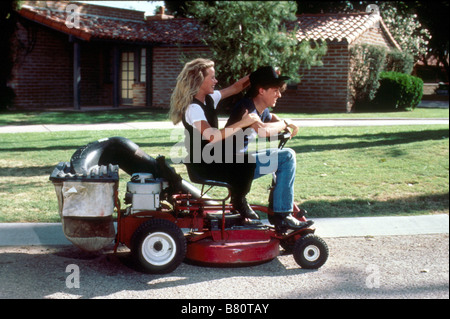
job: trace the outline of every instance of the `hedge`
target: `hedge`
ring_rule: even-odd
[[[413,70],[414,66],[414,60],[413,56],[409,53],[397,50],[387,51],[385,64],[384,71],[391,71],[403,73],[407,74],[411,74]]]
[[[407,74],[396,72],[382,72],[380,75],[380,85],[372,102],[371,105],[378,110],[413,110],[421,101],[423,93],[423,82],[420,78]]]

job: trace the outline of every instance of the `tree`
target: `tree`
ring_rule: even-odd
[[[2,57],[0,60],[0,110],[5,108],[10,104],[13,97],[13,91],[7,85],[8,81],[10,80],[13,66],[13,49],[11,44],[13,35],[16,29],[17,17],[16,9],[20,1],[10,0],[0,2],[0,50]]]
[[[389,3],[380,3],[380,9],[383,20],[386,24],[392,35],[404,52],[409,52],[417,62],[421,57],[425,56],[428,50],[428,45],[431,38],[430,32],[425,28],[422,25],[419,21],[416,13],[406,11],[401,9],[401,3],[397,3],[397,6]]]
[[[224,86],[229,84],[262,66],[269,65],[280,68],[283,74],[290,76],[292,80],[297,82],[301,79],[299,73],[300,67],[309,68],[314,65],[321,65],[320,59],[326,52],[326,43],[319,43],[299,42],[296,36],[296,10],[296,3],[291,1],[188,1],[187,5],[189,14],[203,23],[209,36],[205,40],[212,53],[212,58],[215,62],[220,81]]]
[[[428,45],[429,53],[435,56],[438,60],[438,62],[444,65],[447,75],[448,80],[449,69],[449,65],[448,61],[449,57],[449,21],[448,17],[449,15],[450,1],[415,1],[416,5],[416,11],[419,20],[431,34],[431,38]],[[426,63],[426,59],[424,59],[425,65]]]
[[[189,17],[188,10],[186,6],[186,1],[171,0],[169,1],[164,1],[165,7],[169,14],[173,15],[177,17]]]
[[[386,51],[385,47],[366,44],[358,44],[350,48],[351,65],[350,70],[350,95],[352,99],[352,104],[359,103],[366,103],[374,98],[379,86],[379,76],[382,70],[386,55]]]
[[[301,14],[306,13],[310,14],[329,13],[334,13],[355,12],[355,6],[354,1],[319,1],[315,0],[311,1],[305,0],[296,0],[298,8],[297,14]],[[362,1],[358,1],[359,4]]]
[[[380,13],[397,42],[401,45],[403,49],[414,56],[416,60],[421,59],[426,64],[426,53],[433,55],[444,65],[448,76],[449,68],[448,60],[449,52],[449,11],[450,3],[448,0],[440,1],[423,1],[419,0],[411,1],[331,1],[319,1],[297,0],[298,6],[298,10],[297,14],[304,13],[315,13],[328,12],[332,13],[345,12],[364,12],[368,4],[377,4],[380,8]]]

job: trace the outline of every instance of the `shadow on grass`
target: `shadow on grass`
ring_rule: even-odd
[[[384,201],[380,201],[364,199],[344,199],[336,201],[320,200],[315,200],[302,202],[300,207],[308,211],[309,217],[348,217],[383,216],[388,215],[392,216],[397,215],[416,215],[430,213],[449,213],[449,193],[443,193],[441,194],[420,195],[401,198],[396,198]]]
[[[343,143],[315,144],[311,144],[296,146],[288,146],[298,153],[309,152],[318,152],[332,150],[339,150],[363,148],[398,145],[433,140],[449,139],[449,129],[439,129],[433,130],[429,129],[427,130],[419,131],[389,132],[385,133],[367,134],[357,135],[353,134],[332,136],[327,135],[321,136],[299,136],[294,138],[307,141],[316,140],[327,140],[332,141],[336,139],[348,138],[359,139],[355,142]]]
[[[3,152],[33,152],[38,151],[36,152],[47,151],[57,151],[72,150],[74,152],[79,148],[87,144],[86,142],[85,144],[73,145],[60,145],[40,147],[39,146],[33,147],[10,147],[0,148],[0,153]],[[140,148],[147,147],[168,147],[167,143],[161,142],[157,142],[153,143],[140,143],[138,144]],[[68,158],[64,160],[69,160]],[[151,154],[148,155],[152,156]]]
[[[0,177],[33,177],[37,176],[50,175],[50,174],[53,170],[55,166],[56,165],[51,165],[53,166],[41,166],[19,167],[2,167],[0,171]]]
[[[296,145],[288,146],[298,153],[309,152],[318,152],[332,150],[340,150],[362,148],[399,145],[404,144],[432,140],[440,140],[449,138],[449,129],[437,129],[435,130],[429,129],[421,131],[410,131],[369,134],[358,135],[352,134],[344,135],[302,136],[298,136],[294,138],[293,143],[304,143],[301,140],[309,141],[314,140],[327,140],[332,141],[341,138],[348,138],[359,139],[355,142],[341,143],[316,144]],[[42,151],[65,150],[73,149],[74,152],[83,145],[78,144],[46,146],[24,147],[22,144],[17,147],[3,147],[0,141],[0,152],[25,152]],[[170,141],[169,136],[167,139],[159,137],[154,142],[150,142],[151,138],[149,137],[149,142],[136,143],[142,148],[158,147],[157,148],[171,147],[176,144]],[[152,157],[157,155],[148,154]]]

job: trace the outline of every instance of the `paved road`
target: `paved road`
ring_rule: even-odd
[[[0,298],[56,298],[183,299],[169,305],[168,313],[176,315],[190,302],[202,305],[202,301],[193,299],[223,299],[229,302],[242,302],[235,299],[250,299],[254,303],[261,299],[269,299],[268,303],[273,299],[324,298],[449,298],[449,215],[443,214],[411,217],[406,216],[390,217],[330,218],[316,219],[317,234],[325,239],[331,253],[326,264],[318,270],[302,270],[295,262],[292,255],[283,255],[265,264],[250,267],[230,268],[201,267],[184,263],[171,274],[163,275],[148,275],[136,271],[130,260],[129,250],[122,246],[117,254],[112,254],[112,246],[100,252],[86,253],[73,246],[63,237],[61,224],[0,224]],[[288,303],[285,309],[295,309],[297,303]],[[276,304],[272,304],[271,309],[278,309]],[[214,305],[224,305],[217,300]]]
[[[291,255],[283,255],[267,263],[251,267],[229,268],[201,267],[183,263],[172,273],[165,275],[151,275],[137,272],[131,264],[128,251],[124,249],[115,255],[108,249],[100,253],[85,253],[72,246],[32,246],[0,247],[0,298],[55,298],[176,299],[185,300],[171,303],[158,301],[148,305],[164,308],[165,315],[180,315],[183,305],[190,303],[201,305],[207,302],[193,299],[223,299],[227,302],[244,302],[236,299],[248,299],[253,303],[271,303],[275,299],[374,298],[449,299],[449,234],[424,235],[325,238],[331,252],[328,261],[318,270],[306,270],[299,268]],[[288,310],[298,309],[298,301],[288,303]]]

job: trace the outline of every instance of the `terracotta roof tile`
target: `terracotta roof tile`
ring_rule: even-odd
[[[68,12],[57,10],[50,10],[47,8],[38,8],[24,5],[19,12],[22,16],[68,34],[74,35],[82,38],[86,40],[99,39],[105,39],[135,42],[146,42],[168,44],[182,43],[187,44],[201,43],[201,37],[203,34],[200,24],[192,19],[176,19],[144,21],[144,16],[141,21],[109,17],[80,13],[79,18],[79,28],[68,24],[66,26],[66,21],[72,21],[68,18]]]
[[[81,38],[85,40],[106,39],[133,42],[144,42],[164,44],[201,44],[206,34],[200,23],[193,19],[181,18],[162,20],[153,20],[145,21],[142,11],[142,20],[103,16],[95,14],[80,13],[79,18],[80,26],[77,28],[66,25],[68,13],[58,8],[64,8],[65,1],[61,1],[61,6],[55,6],[51,9],[24,5],[19,12],[22,16],[61,31]],[[350,44],[362,34],[379,23],[381,27],[393,44],[399,48],[397,43],[393,39],[379,15],[366,13],[348,13],[346,14],[305,14],[299,15],[297,21],[287,23],[289,28],[293,28],[296,23],[298,27],[297,37],[299,41],[307,40],[346,41]]]
[[[297,38],[300,40],[311,40],[342,41],[353,42],[357,37],[366,31],[371,27],[379,20],[379,16],[367,14],[368,13],[355,13],[353,14],[303,14],[298,16],[296,23],[298,27]],[[289,26],[293,27],[292,22]]]
[[[314,40],[335,41],[339,42],[346,41],[350,44],[365,32],[379,24],[388,37],[393,42],[394,46],[398,46],[387,29],[381,18],[378,14],[362,13],[338,13],[336,14],[303,14],[298,16],[296,23],[298,27],[297,37],[300,41],[305,40]]]

